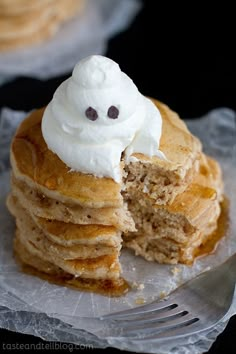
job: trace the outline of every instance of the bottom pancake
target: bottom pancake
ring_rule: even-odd
[[[16,237],[14,241],[14,250],[15,256],[18,262],[21,266],[23,271],[28,274],[37,276],[52,283],[73,288],[79,290],[96,292],[103,295],[110,296],[120,296],[127,292],[129,288],[128,284],[122,277],[116,280],[106,279],[87,279],[74,276],[64,271],[59,267],[34,255],[29,252],[20,240],[16,232]]]

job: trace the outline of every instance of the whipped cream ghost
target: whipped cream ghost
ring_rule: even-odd
[[[46,108],[42,122],[42,132],[49,149],[56,153],[61,160],[73,170],[94,175],[98,177],[109,177],[120,183],[121,179],[120,159],[123,151],[125,163],[130,163],[132,153],[141,153],[150,157],[157,156],[163,160],[164,154],[158,149],[161,135],[162,121],[160,113],[152,101],[142,95],[129,77],[119,69],[119,65],[110,59],[102,56],[94,55],[81,60],[75,67],[71,77],[61,84],[56,91],[52,100]]]

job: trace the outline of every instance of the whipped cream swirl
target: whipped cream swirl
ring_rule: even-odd
[[[159,112],[154,104],[140,93],[131,79],[119,69],[119,65],[110,59],[102,56],[94,55],[84,59],[75,66],[72,76],[61,84],[55,93],[52,100],[45,110],[42,122],[42,133],[49,149],[56,153],[65,164],[73,170],[94,175],[98,177],[108,177],[114,179],[117,183],[121,183],[121,172],[120,163],[122,151],[124,154],[125,162],[129,164],[132,153],[137,153],[164,158],[163,153],[158,149],[162,125],[162,120]]]

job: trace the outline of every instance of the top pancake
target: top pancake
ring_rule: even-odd
[[[162,160],[157,157],[148,158],[148,157],[141,154],[132,154],[139,158],[143,161],[149,161],[153,164],[163,168],[167,172],[172,172],[181,179],[185,176],[186,172],[192,165],[195,160],[200,158],[201,146],[201,142],[196,137],[192,135],[183,121],[182,121],[177,113],[173,111],[166,105],[156,100],[152,99],[152,100],[159,110],[162,117],[162,133],[160,143],[160,150],[164,153],[168,160]]]
[[[42,193],[50,198],[58,199],[63,202],[81,205],[83,207],[99,208],[106,207],[121,207],[123,204],[123,199],[121,195],[121,185],[108,178],[99,178],[92,175],[71,171],[58,156],[48,149],[41,132],[41,122],[44,110],[44,108],[33,112],[24,120],[18,129],[12,143],[11,150],[11,161],[14,175],[26,183],[32,188],[36,188]],[[156,101],[154,101],[160,111],[163,121],[162,138],[161,136],[160,148],[165,154],[168,160],[164,161],[156,157],[150,158],[140,154],[135,154],[135,156],[157,165],[162,169],[162,173],[175,174],[181,180],[199,157],[201,150],[201,145],[198,139],[193,136],[188,130],[177,114],[172,111],[166,106]]]

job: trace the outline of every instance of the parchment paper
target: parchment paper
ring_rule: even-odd
[[[41,79],[47,79],[70,72],[79,60],[91,54],[104,54],[105,52],[108,39],[113,36],[118,32],[124,30],[130,23],[141,7],[141,0],[87,0],[84,12],[71,20],[62,25],[56,35],[49,40],[41,44],[8,52],[0,53],[0,84],[10,80],[19,75],[34,77]]]
[[[122,251],[121,261],[125,277],[130,283],[144,284],[144,289],[134,289],[126,295],[120,298],[109,298],[94,294],[74,290],[50,284],[35,277],[20,273],[12,255],[12,240],[14,232],[14,220],[9,214],[5,206],[5,201],[9,188],[9,145],[13,132],[26,113],[14,112],[8,109],[4,109],[1,114],[0,129],[0,235],[1,239],[0,258],[0,326],[9,329],[24,333],[34,334],[48,340],[60,341],[74,343],[88,343],[98,347],[112,346],[132,351],[165,354],[176,353],[196,354],[208,350],[215,338],[224,328],[230,315],[236,313],[236,297],[225,320],[208,333],[201,333],[201,335],[187,337],[177,342],[157,344],[150,342],[143,347],[137,344],[122,339],[106,338],[105,329],[95,321],[94,317],[112,312],[137,306],[136,301],[141,299],[148,302],[167,294],[181,284],[204,270],[214,267],[224,261],[232,254],[236,252],[236,220],[233,216],[236,212],[236,126],[235,113],[228,109],[219,109],[211,112],[206,116],[187,123],[191,131],[198,135],[203,142],[205,151],[218,159],[224,172],[225,192],[230,199],[230,209],[231,225],[228,235],[221,240],[215,253],[197,260],[192,267],[178,265],[178,272],[173,271],[174,266],[160,265],[135,257],[127,250]]]

